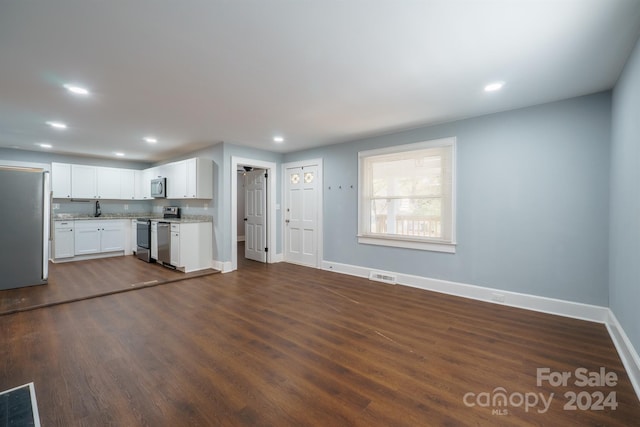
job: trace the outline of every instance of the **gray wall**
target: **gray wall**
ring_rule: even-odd
[[[574,99],[428,127],[285,155],[284,162],[288,162],[320,157],[324,159],[324,260],[496,288],[523,293],[608,306],[608,198],[609,187],[610,91]],[[450,136],[457,136],[457,254],[450,254],[357,244],[357,153],[362,150],[416,142]]]
[[[629,59],[613,92],[612,123],[611,174],[610,270],[609,290],[610,307],[621,324],[636,350],[640,350],[640,311],[638,307],[640,300],[640,81],[640,40]]]

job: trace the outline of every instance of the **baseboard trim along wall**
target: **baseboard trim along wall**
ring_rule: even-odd
[[[211,264],[211,268],[218,270],[222,273],[227,273],[233,271],[232,268],[232,263],[231,261],[223,262],[225,261],[212,260]]]
[[[640,357],[613,312],[609,309],[606,326],[621,359],[638,397],[640,400]]]
[[[640,357],[611,310],[607,307],[593,305],[508,291],[480,286],[379,270],[363,267],[327,261],[323,261],[321,269],[364,278],[379,275],[394,278],[397,284],[497,304],[552,314],[605,324],[637,394],[640,400]]]

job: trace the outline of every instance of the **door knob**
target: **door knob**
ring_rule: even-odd
[[[287,223],[290,223],[290,221],[291,220],[287,219],[286,218],[285,223],[289,224]]]

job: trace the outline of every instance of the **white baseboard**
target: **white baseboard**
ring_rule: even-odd
[[[245,240],[245,236],[237,236],[237,242],[244,242]]]
[[[231,261],[223,262],[225,261],[212,260],[211,264],[211,268],[218,270],[222,273],[232,272],[232,265]]]
[[[569,317],[601,323],[605,323],[608,318],[608,308],[600,306],[513,292],[492,288],[398,273],[379,270],[369,268],[331,262],[323,261],[322,269],[361,277],[368,278],[371,271],[374,271],[396,276],[398,284],[487,302]],[[498,297],[503,301],[495,301]]]
[[[321,269],[364,278],[369,278],[370,273],[374,271],[390,275],[396,276],[397,284],[498,304],[600,323],[606,326],[638,397],[640,400],[640,357],[613,313],[608,307],[599,306],[551,298],[513,292],[492,288],[392,272],[345,264],[323,261]],[[496,296],[503,301],[495,301]]]
[[[61,258],[52,260],[52,262],[57,263],[63,263],[70,262],[87,260],[105,258],[123,256],[128,255],[123,251],[117,251],[115,252],[103,253],[83,255],[77,255],[73,257],[67,258]]]
[[[632,384],[640,401],[640,357],[613,312],[609,308],[608,317],[606,325],[610,335],[621,359]]]
[[[283,262],[284,260],[284,254],[282,253],[276,253],[274,254],[273,254],[271,259],[271,263],[276,263]]]

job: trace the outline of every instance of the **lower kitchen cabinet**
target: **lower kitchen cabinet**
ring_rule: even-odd
[[[159,259],[158,258],[158,222],[156,221],[152,221],[151,224],[151,258],[155,260]]]
[[[112,221],[104,221],[101,230],[100,251],[105,252],[124,251],[125,247],[125,225],[123,221],[114,220]]]
[[[100,224],[96,221],[76,221],[75,230],[75,255],[80,255],[95,254],[100,252]]]
[[[170,263],[177,267],[181,267],[180,248],[180,224],[171,224],[170,245]]]
[[[210,268],[212,259],[212,222],[202,222],[200,223],[187,223],[171,224],[170,259],[172,265],[181,271],[188,272]]]
[[[54,259],[72,258],[75,254],[75,250],[74,225],[74,221],[56,221],[54,229]]]
[[[75,250],[74,252],[76,256],[120,251],[124,251],[125,247],[125,221],[119,220],[77,220],[75,223],[75,232],[74,236]]]
[[[56,220],[54,230],[54,260],[71,261],[110,256],[127,255],[136,245],[137,228],[134,220],[122,219],[77,219],[73,221],[64,221]],[[188,272],[211,268],[212,258],[212,222],[172,222],[170,226],[169,245],[169,263],[179,271]],[[151,223],[151,257],[158,260],[158,221],[154,219]]]

